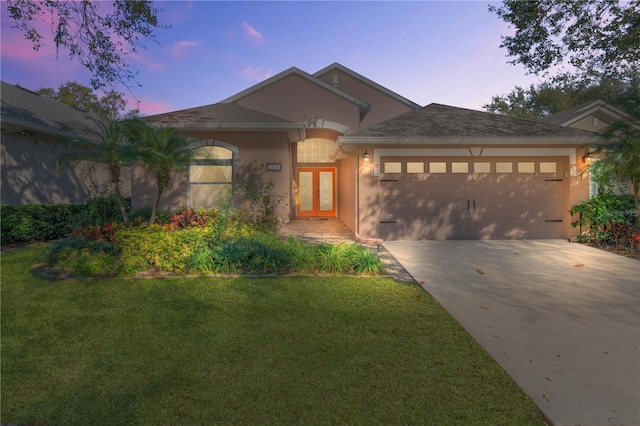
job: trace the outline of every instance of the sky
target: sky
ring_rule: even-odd
[[[163,1],[154,3],[161,10],[159,20],[172,28],[156,30],[156,43],[144,39],[144,48],[128,56],[130,69],[138,74],[130,89],[118,84],[112,88],[124,94],[130,108],[138,107],[144,116],[217,103],[293,66],[311,74],[336,62],[421,105],[437,103],[479,110],[495,96],[508,93],[517,86],[526,87],[539,82],[538,77],[527,75],[522,65],[509,65],[506,49],[500,48],[501,36],[513,33],[513,29],[488,10],[489,1],[423,1],[401,2],[388,1],[322,2],[290,1],[282,2]],[[58,58],[51,37],[38,52],[14,28],[2,1],[0,61],[0,79],[33,90],[45,87],[56,88],[72,80],[89,87],[90,73],[60,51]],[[48,36],[50,20],[40,23]]]

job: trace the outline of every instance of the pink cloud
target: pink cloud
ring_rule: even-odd
[[[255,44],[260,45],[264,44],[266,41],[264,37],[257,29],[246,22],[243,22],[243,28],[245,33],[249,38],[249,39],[255,43]]]
[[[180,41],[172,44],[170,50],[172,54],[175,58],[183,58],[186,54],[188,50],[197,47],[202,43],[195,41],[186,40],[184,41]]]
[[[158,114],[176,110],[177,109],[174,105],[167,103],[163,102],[145,101],[141,101],[137,104],[134,100],[127,105],[131,108],[139,108],[141,115],[146,116]]]
[[[262,66],[257,66],[249,65],[240,71],[240,75],[248,79],[257,81],[261,81],[270,78],[274,73],[270,70],[264,70]]]

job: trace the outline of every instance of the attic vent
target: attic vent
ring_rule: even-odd
[[[596,117],[592,117],[592,124],[594,127],[598,126],[599,122],[598,118]]]
[[[332,77],[332,83],[334,87],[338,87],[339,85],[339,78],[337,74],[333,74]]]

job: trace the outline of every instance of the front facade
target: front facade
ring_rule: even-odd
[[[571,206],[589,197],[589,185],[579,177],[586,164],[582,159],[586,145],[597,140],[594,133],[543,123],[435,104],[422,107],[337,63],[310,75],[294,67],[217,104],[147,117],[152,125],[173,127],[198,140],[196,157],[188,169],[176,173],[162,207],[173,210],[182,207],[211,207],[223,201],[227,189],[236,183],[250,181],[259,186],[271,182],[275,193],[286,200],[279,212],[285,219],[339,217],[361,240],[566,238],[574,234],[568,212]],[[132,194],[134,208],[150,204],[154,193],[153,183],[139,170],[133,170]]]

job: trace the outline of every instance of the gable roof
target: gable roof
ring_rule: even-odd
[[[276,75],[230,97],[220,102],[223,103],[228,103],[235,102],[261,89],[289,76],[294,75],[299,77],[330,92],[335,95],[355,104],[360,108],[362,117],[370,110],[372,106],[366,102],[355,97],[307,73],[295,67],[292,67]]]
[[[32,91],[2,81],[0,86],[1,90],[0,97],[1,101],[0,114],[2,130],[8,129],[14,131],[29,130],[51,135],[66,137],[75,135],[71,130],[67,130],[69,125],[85,122],[95,115],[42,96]]]
[[[295,122],[250,109],[234,103],[219,103],[149,116],[143,119],[153,125],[160,125],[188,131],[244,131],[248,130],[261,131],[287,131],[291,140],[296,141],[304,138],[304,124]]]
[[[592,102],[591,102],[568,109],[539,119],[538,121],[546,123],[564,126],[570,126],[583,119],[597,112],[602,112],[611,117],[615,121],[622,119],[626,116],[626,113],[601,100],[597,100]]]
[[[338,70],[367,85],[389,96],[413,109],[419,109],[421,106],[402,96],[373,81],[340,64],[337,62],[334,63],[320,70],[313,74],[314,77],[319,77],[328,73],[334,70]]]

